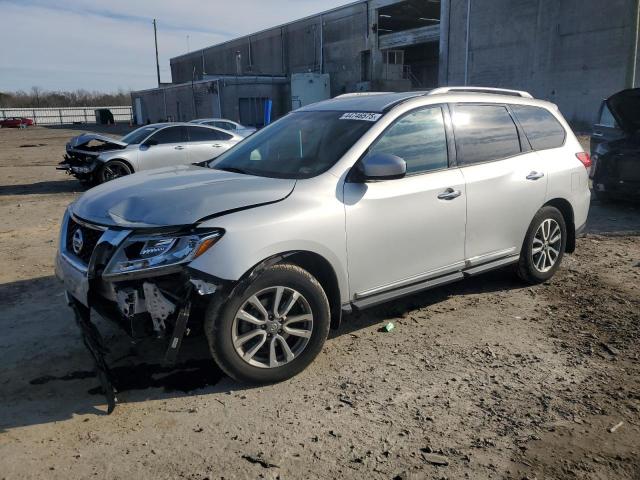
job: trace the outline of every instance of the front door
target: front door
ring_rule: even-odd
[[[155,133],[140,146],[139,159],[139,170],[146,170],[170,166],[188,164],[188,147],[185,128],[181,126],[172,126],[160,130]]]
[[[350,292],[352,297],[361,298],[415,283],[460,269],[464,260],[464,244],[466,213],[464,180],[459,168],[449,168],[447,141],[443,110],[439,105],[415,110],[398,119],[369,149],[369,153],[389,153],[403,158],[407,164],[407,174],[404,178],[366,183],[345,183],[344,190]]]

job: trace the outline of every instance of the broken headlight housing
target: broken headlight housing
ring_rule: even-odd
[[[224,232],[219,230],[184,235],[176,234],[134,234],[127,238],[120,246],[109,262],[102,275],[104,277],[110,277],[147,272],[157,270],[171,270],[200,256],[215,244],[222,236]]]

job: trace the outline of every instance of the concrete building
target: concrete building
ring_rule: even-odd
[[[422,90],[444,85],[492,86],[528,90],[535,96],[553,101],[577,128],[585,128],[593,119],[601,99],[616,91],[639,84],[638,34],[639,2],[634,0],[444,0],[363,0],[338,8],[170,59],[173,86],[133,93],[134,108],[142,110],[138,117],[153,121],[165,118],[184,120],[211,112],[247,123],[255,120],[241,104],[259,104],[265,97],[273,100],[275,117],[296,106],[290,80],[296,73],[312,73],[328,76],[330,96],[356,91],[381,90],[389,91]],[[203,94],[213,96],[203,100],[199,111],[197,105]],[[223,91],[223,102],[213,97]]]

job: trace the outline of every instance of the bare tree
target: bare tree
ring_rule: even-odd
[[[34,108],[49,107],[53,108],[68,107],[131,105],[130,92],[121,89],[116,92],[102,92],[79,89],[72,91],[49,91],[37,86],[32,86],[29,92],[22,90],[11,92],[0,92],[0,107],[9,108]]]

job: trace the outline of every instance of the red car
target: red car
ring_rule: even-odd
[[[31,126],[34,124],[33,120],[28,118],[22,117],[11,117],[0,120],[0,128],[21,128]]]

